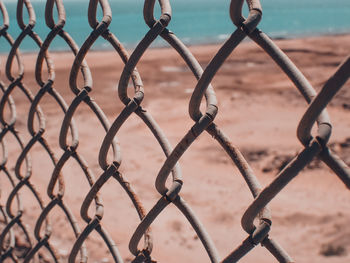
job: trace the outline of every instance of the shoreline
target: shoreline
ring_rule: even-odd
[[[315,51],[315,52],[323,46],[328,46],[327,52],[331,52],[331,46],[341,42],[346,42],[350,43],[350,33],[348,34],[344,34],[327,36],[311,36],[302,38],[284,39],[275,39],[274,41],[281,49],[285,49],[296,52],[306,48],[311,52]],[[97,68],[108,68],[111,64],[115,65],[117,69],[122,69],[123,65],[115,50],[93,50],[93,49],[88,52],[87,59],[90,69]],[[141,65],[143,60],[150,62],[157,61],[159,57],[168,57],[180,62],[179,56],[172,47],[168,46],[166,47],[150,47],[146,51],[141,59]],[[225,41],[221,43],[215,44],[193,45],[187,46],[189,49],[198,60],[204,59],[209,62],[208,58],[212,58]],[[54,64],[54,68],[60,70],[67,69],[67,65],[71,66],[74,60],[73,52],[69,51],[49,51]],[[20,54],[27,71],[31,72],[34,71],[35,63],[38,52],[22,52],[21,50]],[[233,52],[232,56],[238,53],[241,57],[249,50],[253,51],[256,50],[261,51],[261,48],[257,46],[252,40],[245,40]],[[4,70],[7,58],[7,53],[0,53],[0,59],[4,62],[2,62]],[[132,53],[133,49],[125,49],[130,54]],[[114,60],[110,60],[112,56]]]
[[[315,35],[291,35],[291,37],[287,37],[281,36],[271,37],[267,34],[273,41],[300,41],[309,39],[322,38],[332,38],[345,37],[350,35],[350,28],[349,32],[331,33],[319,34],[315,33]],[[211,41],[200,43],[196,43],[192,44],[183,42],[187,47],[192,48],[200,47],[204,46],[221,46],[228,38],[231,34],[227,34],[226,38],[219,41]],[[94,48],[93,45],[89,52],[106,52],[106,53],[114,51],[113,47],[109,46],[108,48]],[[149,48],[151,50],[165,49],[169,49],[172,47],[168,43],[164,42],[164,45],[150,45]],[[53,54],[56,53],[60,54],[65,53],[72,53],[68,48],[63,50],[57,49],[49,50],[49,52]],[[24,55],[37,54],[39,51],[25,50],[20,50],[21,54]],[[123,43],[124,48],[129,52],[135,49],[137,45],[124,45]],[[247,37],[241,42],[243,43],[252,42],[252,40]],[[0,52],[0,57],[4,55],[8,54],[8,52]]]

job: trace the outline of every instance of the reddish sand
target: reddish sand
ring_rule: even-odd
[[[250,163],[263,186],[271,182],[284,162],[290,159],[303,148],[296,136],[296,128],[307,106],[305,102],[291,82],[266,54],[252,42],[245,42],[237,48],[219,71],[213,81],[219,104],[219,112],[215,121],[241,151]],[[325,262],[344,263],[350,261],[350,195],[343,183],[321,162],[315,161],[299,174],[270,204],[273,220],[271,234],[289,253],[298,262]],[[180,160],[184,183],[181,195],[194,210],[211,236],[222,259],[247,237],[240,224],[241,217],[253,199],[242,177],[215,140],[204,132]],[[190,128],[193,123],[188,114],[189,99],[196,83],[195,79],[175,51],[165,48],[148,50],[137,66],[145,86],[145,99],[142,105],[156,120],[174,147]],[[154,186],[156,176],[165,159],[157,142],[140,119],[133,115],[123,126],[117,136],[121,146],[123,160],[120,170],[135,189],[148,212],[160,197]],[[335,70],[337,66],[349,53],[350,35],[331,37],[321,37],[276,41],[318,90]],[[210,262],[205,250],[183,215],[171,204],[161,214],[152,225],[154,245],[152,256],[157,262]],[[111,179],[101,190],[105,211],[102,222],[117,245],[126,262],[133,258],[128,249],[128,243],[139,221],[130,201],[125,193],[115,180]],[[112,52],[92,52],[86,57],[94,79],[92,96],[108,116],[111,123],[124,107],[118,98],[116,88],[123,65],[117,54]],[[75,117],[79,131],[79,143],[78,151],[85,158],[97,178],[103,172],[97,163],[98,152],[105,133],[91,111],[85,105],[77,110]],[[350,89],[348,82],[328,108],[334,128],[330,142],[333,149],[350,165]],[[66,189],[64,199],[77,218],[81,229],[87,225],[79,216],[80,206],[89,188],[82,171],[75,161],[69,161],[63,170]],[[46,190],[53,167],[40,145],[32,149],[33,174],[31,180],[47,204],[49,199]],[[46,118],[45,136],[59,158],[63,151],[59,148],[58,139],[63,114],[51,98],[44,98],[41,104]],[[73,232],[68,228],[62,212],[57,207],[52,214],[53,233],[50,239],[65,262],[74,241]],[[52,53],[56,74],[55,86],[69,105],[73,97],[67,83],[73,55],[66,53]],[[95,232],[87,242],[90,262],[113,262],[99,236]],[[29,139],[26,122],[29,104],[18,90],[14,95],[18,113],[17,129],[22,133],[25,144]],[[33,229],[39,210],[27,188],[23,193],[25,213],[23,221]],[[204,68],[219,49],[218,45],[189,47]],[[23,58],[25,66],[25,82],[34,94],[39,90],[33,76],[35,54],[24,54]],[[264,248],[258,246],[239,262],[276,262]],[[8,168],[13,168],[18,155],[18,147],[12,136],[8,136],[9,154]],[[1,204],[5,204],[10,189],[6,180],[1,180]],[[4,57],[0,57],[2,62],[1,79],[5,78],[3,71]]]

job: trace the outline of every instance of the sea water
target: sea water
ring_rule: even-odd
[[[350,0],[261,0],[263,11],[263,18],[258,28],[274,38],[285,38],[348,33],[350,32]],[[230,19],[229,12],[230,0],[171,0],[172,12],[172,19],[168,27],[172,31],[185,43],[189,45],[217,43],[222,43],[236,28]],[[143,0],[110,0],[113,17],[109,30],[128,48],[134,48],[149,29],[143,19]],[[72,36],[80,47],[93,29],[89,27],[87,15],[88,0],[63,0],[66,12],[66,23],[64,29]],[[33,30],[44,40],[49,31],[45,23],[45,0],[32,0],[36,16],[36,24]],[[20,32],[16,19],[16,0],[3,0],[10,16],[10,26],[8,30],[12,37],[16,38]],[[21,51],[32,51],[37,50],[36,44],[27,37],[20,46]],[[51,50],[68,50],[68,46],[57,37],[51,46]],[[110,45],[101,38],[91,47],[96,50],[111,49]],[[10,47],[0,36],[0,52],[8,52]],[[159,37],[151,46],[167,46],[166,42]],[[159,17],[160,11],[156,2],[155,17]],[[28,21],[28,15],[24,8],[25,21]],[[102,18],[102,13],[99,9],[98,20]],[[243,14],[247,15],[246,7]]]

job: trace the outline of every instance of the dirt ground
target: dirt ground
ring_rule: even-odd
[[[294,157],[303,147],[296,137],[296,129],[307,105],[293,84],[265,53],[252,42],[244,42],[232,54],[219,71],[212,82],[218,99],[219,111],[215,122],[241,151],[253,168],[256,175],[263,186],[271,182],[286,163]],[[350,261],[350,192],[331,170],[319,160],[314,160],[271,202],[272,228],[270,236],[279,241],[296,262],[343,263]],[[237,169],[220,146],[210,135],[203,133],[180,159],[184,182],[181,195],[196,213],[212,238],[221,257],[225,257],[247,237],[240,223],[243,214],[253,199],[245,182]],[[145,98],[142,105],[155,119],[174,147],[194,124],[188,113],[189,100],[197,81],[173,49],[149,49],[137,66],[145,87]],[[164,154],[149,130],[139,117],[132,115],[121,128],[117,135],[122,153],[122,163],[120,171],[133,187],[148,212],[161,197],[154,186],[156,176],[165,160]],[[340,35],[275,41],[279,45],[307,77],[316,90],[320,89],[342,60],[350,53],[350,35]],[[169,205],[152,224],[153,246],[152,258],[158,262],[210,262],[202,244],[186,219],[174,205]],[[100,191],[104,207],[103,225],[116,244],[126,263],[134,258],[128,249],[129,241],[139,223],[138,216],[128,197],[116,180],[111,178]],[[94,79],[91,96],[103,110],[112,124],[124,106],[117,96],[117,87],[123,64],[115,52],[90,52],[86,58]],[[86,105],[80,105],[74,116],[79,132],[79,144],[77,151],[85,159],[97,179],[103,172],[98,163],[98,154],[105,132],[98,120]],[[333,132],[330,141],[331,148],[349,165],[350,161],[350,86],[348,82],[329,105],[328,109],[333,125]],[[80,207],[90,188],[80,166],[71,158],[65,165],[62,172],[66,187],[63,199],[76,218],[81,229],[87,225],[80,215]],[[32,174],[30,180],[46,204],[50,201],[46,191],[54,167],[43,147],[36,143],[31,150]],[[50,240],[65,263],[73,245],[75,238],[62,210],[57,207],[50,214],[52,229]],[[59,146],[58,139],[64,114],[53,99],[46,94],[41,103],[46,122],[44,137],[59,159],[64,152]],[[56,75],[54,86],[69,105],[74,97],[68,85],[69,71],[73,61],[73,55],[68,53],[52,53]],[[15,90],[13,94],[17,112],[16,128],[20,133],[25,146],[29,141],[30,137],[26,124],[30,104],[21,91]],[[97,233],[93,232],[86,243],[90,262],[113,262],[106,245]],[[29,189],[23,188],[22,199],[24,209],[23,222],[29,226],[31,235],[41,210]],[[34,78],[35,54],[22,54],[25,71],[24,82],[34,95],[40,89]],[[21,148],[11,134],[5,136],[9,159],[6,165],[12,174]],[[189,47],[204,68],[218,49],[219,45]],[[277,261],[262,247],[258,246],[239,262],[255,262],[264,263]],[[4,174],[0,179],[1,187],[0,205],[5,206],[9,194],[12,189]],[[4,72],[6,57],[1,56],[1,80],[8,84]],[[95,214],[92,207],[90,215]]]

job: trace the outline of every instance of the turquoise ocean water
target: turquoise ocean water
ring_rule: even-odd
[[[332,34],[350,33],[350,0],[261,0],[263,8],[263,18],[259,28],[274,38],[285,38]],[[229,0],[171,0],[173,15],[172,20],[168,28],[172,31],[184,42],[189,45],[213,43],[222,43],[235,28],[232,23],[229,16]],[[109,0],[113,14],[113,18],[110,29],[125,46],[132,48],[140,41],[148,29],[143,20],[142,12],[144,0]],[[91,31],[87,19],[88,0],[63,0],[67,16],[65,30],[72,35],[78,45],[82,44]],[[37,19],[37,23],[34,30],[43,40],[49,32],[44,20],[45,0],[32,0]],[[3,0],[10,16],[10,27],[8,31],[14,38],[18,36],[19,30],[16,20],[16,0]],[[21,51],[32,51],[37,49],[33,41],[26,39],[21,46]],[[66,44],[61,40],[55,40],[50,49],[59,50],[67,50]],[[98,50],[111,48],[104,40],[95,43],[93,49]],[[9,45],[0,37],[0,52],[9,52]],[[163,40],[158,39],[152,46],[167,46]],[[155,10],[155,17],[159,16],[159,9]],[[98,16],[101,18],[101,11]]]

